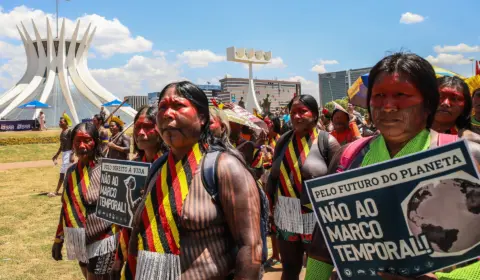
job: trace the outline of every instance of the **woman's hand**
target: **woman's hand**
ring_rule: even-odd
[[[57,261],[63,260],[62,259],[62,253],[61,253],[63,245],[63,242],[58,243],[56,242],[55,242],[52,247],[52,258]]]

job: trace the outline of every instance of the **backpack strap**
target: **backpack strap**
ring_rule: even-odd
[[[339,164],[337,169],[337,173],[346,171],[348,169],[355,158],[355,157],[370,141],[373,137],[374,136],[370,136],[368,137],[364,137],[357,140],[351,143],[346,147],[341,156]]]
[[[202,182],[206,191],[207,191],[214,201],[215,203],[219,203],[218,198],[217,175],[218,159],[222,151],[214,151],[206,153],[203,159],[201,170],[201,174]]]
[[[318,148],[326,164],[328,165],[329,161],[328,159],[329,147],[329,133],[323,130],[320,130],[318,135],[317,142]]]
[[[445,145],[450,143],[455,142],[459,139],[458,135],[446,134],[442,133],[438,133],[437,144],[437,146],[440,146]]]

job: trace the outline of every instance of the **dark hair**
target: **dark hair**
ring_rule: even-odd
[[[134,118],[134,126],[138,119],[139,119],[141,115],[145,115],[147,119],[151,121],[152,123],[156,124],[156,118],[158,110],[159,109],[155,106],[143,105],[138,111],[135,117]],[[134,135],[133,139],[134,145],[134,152],[138,154],[137,155],[139,158],[143,157],[145,153],[144,151],[139,149]],[[158,135],[159,142],[157,148],[157,152],[161,151],[164,152],[166,151],[166,148],[162,138]]]
[[[444,87],[450,87],[462,92],[465,102],[464,108],[462,114],[456,119],[455,124],[458,129],[470,129],[471,125],[472,98],[470,92],[468,85],[461,79],[455,76],[451,77],[445,76],[437,79],[438,85],[439,90]]]
[[[299,100],[301,102],[314,114],[315,118],[315,123],[317,123],[318,122],[319,114],[318,104],[316,100],[313,96],[305,94],[301,94],[296,96],[291,99],[287,106],[288,107],[288,111],[291,111],[291,108],[295,100]]]
[[[282,135],[289,131],[293,129],[293,126],[291,121],[289,122],[285,122],[282,127],[281,129],[281,133],[280,134]]]
[[[100,123],[103,125],[104,123],[104,119],[102,115],[100,114],[96,114],[92,117],[95,119]]]
[[[397,73],[404,76],[422,93],[424,109],[428,112],[427,123],[427,128],[430,128],[433,122],[439,101],[439,95],[435,72],[433,68],[429,62],[423,58],[415,54],[407,53],[395,53],[384,58],[377,63],[371,70],[369,74],[369,78],[367,96],[367,104],[371,103],[370,102],[373,87],[378,76],[385,73],[390,75]],[[368,111],[372,120],[370,106],[368,105]]]
[[[278,134],[282,133],[281,132],[281,124],[280,117],[272,113],[268,113],[267,116],[272,122],[273,124],[273,131]]]
[[[196,108],[200,117],[205,121],[201,128],[201,132],[199,141],[201,145],[199,146],[203,151],[206,143],[207,144],[210,137],[210,128],[209,130],[210,119],[209,106],[208,99],[204,91],[192,83],[187,81],[181,81],[168,84],[163,89],[158,95],[159,99],[157,100],[160,102],[162,98],[166,93],[169,88],[174,88],[176,93],[181,96],[189,100]]]
[[[210,116],[208,99],[203,90],[202,90],[192,83],[187,81],[168,83],[158,95],[159,99],[157,100],[160,102],[162,98],[166,93],[169,88],[174,88],[177,94],[189,100],[196,108],[200,117],[205,121],[201,128],[201,132],[199,141],[200,145],[200,149],[204,152],[208,149],[208,151],[225,151],[237,158],[253,176],[253,174],[250,169],[246,166],[244,158],[235,150],[222,142],[217,140],[210,131]]]
[[[93,139],[95,144],[94,153],[94,161],[97,162],[102,156],[100,146],[100,140],[99,133],[97,129],[94,124],[90,122],[86,122],[84,123],[80,123],[75,126],[72,131],[70,141],[71,141],[71,145],[73,148],[73,144],[74,138],[78,132],[78,131],[83,130],[90,135]]]
[[[116,125],[119,129],[119,132],[122,132],[123,130],[123,126],[122,126],[117,122],[113,120],[111,120],[110,123],[112,123],[112,122],[116,124]]]

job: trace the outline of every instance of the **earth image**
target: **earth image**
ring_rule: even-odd
[[[446,179],[427,184],[417,189],[408,202],[407,211],[408,216],[407,218],[410,231],[416,236],[424,234],[435,252],[444,253],[452,253],[461,251],[469,248],[480,242],[480,234],[477,230],[480,226],[480,185],[464,179],[456,178],[458,179]]]

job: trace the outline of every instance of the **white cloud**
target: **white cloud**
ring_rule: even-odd
[[[79,33],[83,35],[89,23],[93,26],[97,28],[92,44],[92,48],[104,57],[108,57],[118,53],[130,53],[151,51],[153,43],[141,36],[133,36],[128,28],[124,25],[116,17],[110,20],[95,14],[90,14],[74,19],[65,19],[66,36],[70,38],[79,19],[81,23]],[[42,37],[46,37],[46,18],[49,18],[54,37],[56,32],[54,15],[45,13],[44,11],[27,7],[23,5],[15,8],[9,11],[5,11],[0,6],[0,38],[4,37],[21,40],[15,25],[20,25],[22,21],[31,37],[34,38],[34,34],[31,20],[33,20],[37,26]]]
[[[424,17],[418,14],[414,14],[410,12],[409,12],[402,14],[400,19],[400,23],[407,24],[413,24],[422,22],[426,19]]]
[[[336,60],[320,60],[320,64],[323,65],[333,65],[338,64],[340,63]]]
[[[439,46],[439,45],[434,47],[434,51],[437,53],[473,53],[480,52],[480,46],[470,46],[466,44],[462,43],[459,43],[461,44],[450,46],[449,45]]]
[[[297,82],[297,81],[301,83],[301,88],[302,94],[308,94],[313,96],[317,101],[318,103],[319,99],[319,88],[318,83],[315,82],[307,79],[301,76],[294,76],[286,79],[284,80],[289,81],[293,81]]]
[[[209,63],[221,62],[226,60],[225,56],[218,55],[209,50],[196,50],[194,51],[185,51],[177,55],[177,58],[180,63],[185,64],[192,68],[202,68],[207,67]]]
[[[435,57],[431,55],[425,58],[432,64],[437,65],[458,65],[471,64],[471,61],[467,58],[466,58],[461,54],[452,54],[440,53]]]
[[[315,72],[320,74],[328,72],[327,71],[325,67],[325,65],[319,64],[316,65],[311,68],[312,73],[313,72]]]
[[[315,72],[320,74],[328,72],[325,66],[326,65],[335,65],[340,63],[336,60],[320,60],[318,64],[314,65],[310,70],[310,71]]]
[[[152,91],[161,91],[165,85],[174,81],[187,80],[180,76],[180,70],[176,64],[168,62],[164,56],[148,57],[137,55],[131,58],[126,64],[120,67],[105,69],[92,69],[91,71],[96,80],[112,93],[120,97],[128,95],[145,94]]]
[[[0,59],[8,59],[13,58],[19,56],[25,56],[25,53],[23,45],[15,45],[2,41],[0,41]]]

